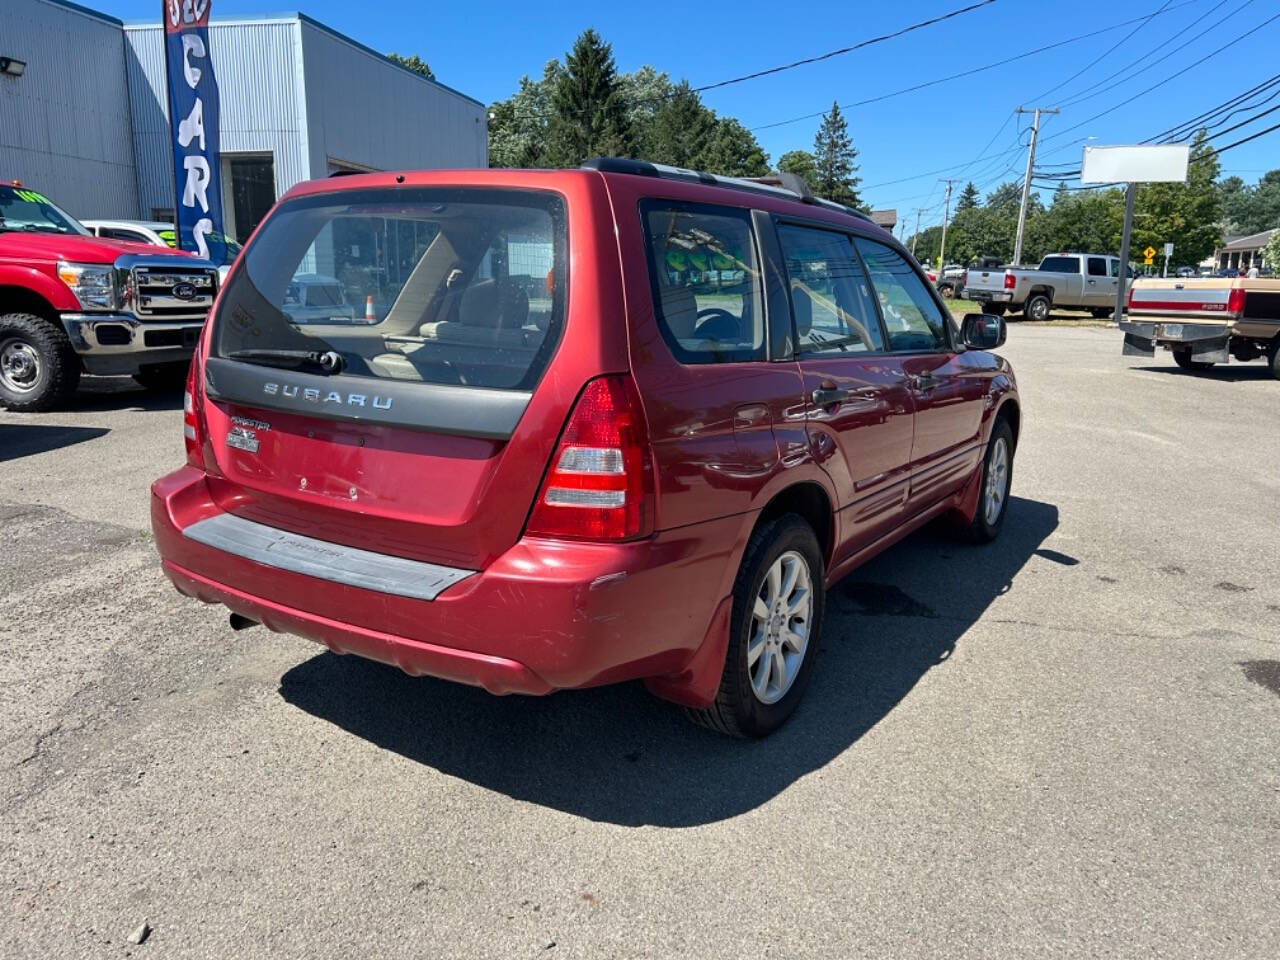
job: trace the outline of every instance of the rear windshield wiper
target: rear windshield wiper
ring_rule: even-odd
[[[229,359],[268,366],[292,369],[300,369],[306,367],[316,367],[326,374],[338,373],[343,369],[344,363],[342,356],[335,351],[311,351],[276,349],[248,349],[230,352],[225,356]]]

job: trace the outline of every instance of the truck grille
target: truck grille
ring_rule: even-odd
[[[132,271],[135,298],[134,311],[141,318],[172,320],[179,319],[202,319],[207,316],[216,292],[217,272],[203,269],[160,268],[137,266]]]

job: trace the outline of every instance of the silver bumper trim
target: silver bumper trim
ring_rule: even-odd
[[[183,343],[158,346],[146,346],[144,337],[146,332],[183,331],[191,330],[198,334],[204,323],[204,318],[171,322],[142,322],[132,315],[103,313],[86,314],[68,313],[62,315],[61,320],[77,354],[95,356],[125,355],[182,348]],[[100,343],[98,336],[98,328],[103,326],[126,327],[129,332],[129,342],[120,344]]]
[[[382,554],[319,540],[271,527],[230,514],[222,513],[195,523],[183,530],[184,537],[211,547],[272,567],[349,586],[430,601],[445,590],[477,572]]]

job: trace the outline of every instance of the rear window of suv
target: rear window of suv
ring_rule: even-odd
[[[285,365],[293,353],[340,353],[344,375],[479,387],[529,389],[536,383],[554,350],[564,323],[567,261],[565,207],[560,196],[532,191],[449,188],[385,188],[311,195],[284,202],[261,226],[222,295],[213,340],[214,356]]]
[[[750,213],[736,208],[681,204],[668,201],[646,201],[640,206],[645,227],[654,307],[664,339],[678,360],[687,364],[734,362],[765,359],[765,331],[759,268]]]

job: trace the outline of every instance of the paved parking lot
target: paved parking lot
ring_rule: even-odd
[[[1014,327],[1008,347],[1025,397],[1024,430],[1003,539],[984,549],[917,534],[835,588],[814,683],[792,723],[764,743],[733,742],[694,727],[635,685],[534,699],[499,698],[345,657],[261,629],[231,633],[223,611],[180,598],[160,575],[147,526],[146,485],[182,458],[180,401],[99,385],[73,411],[35,418],[0,414],[0,830],[0,885],[5,893],[0,952],[4,957],[721,957],[990,956],[1275,957],[1280,950],[1280,387],[1258,363],[1194,378],[1168,361],[1122,360],[1115,330]],[[141,947],[125,939],[144,918],[155,929]]]

